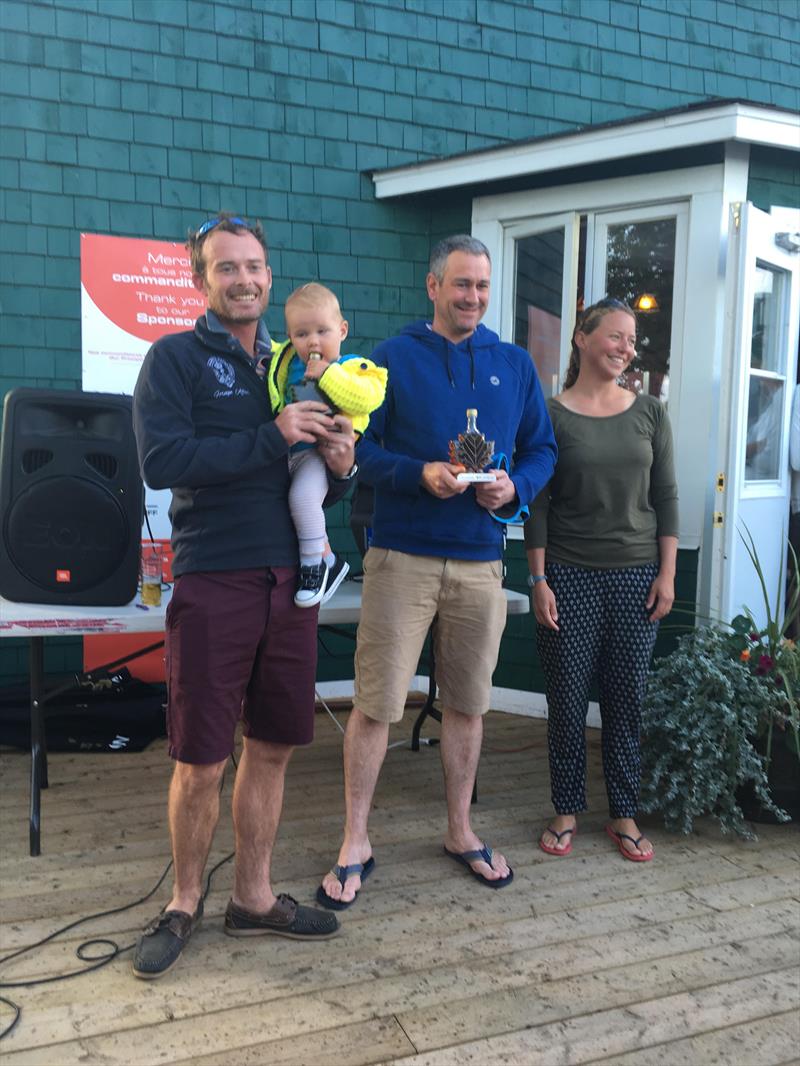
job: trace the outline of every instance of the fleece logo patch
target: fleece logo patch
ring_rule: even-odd
[[[489,380],[492,385],[495,386],[499,386],[500,384],[500,380],[496,375],[492,375]]]
[[[233,367],[225,360],[216,356],[212,356],[207,359],[207,364],[213,373],[220,385],[228,389],[232,388],[235,380],[235,372]]]

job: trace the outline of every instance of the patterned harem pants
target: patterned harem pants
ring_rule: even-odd
[[[610,570],[580,568],[553,563],[546,566],[547,581],[556,598],[559,632],[537,625],[537,646],[545,675],[548,710],[548,739],[552,800],[557,814],[569,814],[586,810],[586,752],[585,727],[591,681],[597,679],[602,727],[602,759],[611,818],[633,818],[637,815],[640,771],[639,733],[642,702],[658,624],[650,621],[644,604],[659,567],[655,564]]]

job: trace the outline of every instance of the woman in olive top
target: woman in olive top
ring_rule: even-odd
[[[547,679],[548,737],[552,798],[556,813],[539,840],[542,850],[561,857],[571,852],[577,813],[585,810],[585,724],[591,681],[597,679],[602,723],[602,753],[610,816],[606,831],[626,859],[639,862],[651,860],[654,848],[637,827],[640,712],[658,621],[672,609],[678,525],[671,433],[666,411],[657,399],[621,388],[617,381],[635,355],[636,321],[631,309],[619,301],[606,299],[585,310],[573,335],[571,358],[562,393],[547,401],[560,454],[553,478],[536,500],[525,531],[540,658]]]

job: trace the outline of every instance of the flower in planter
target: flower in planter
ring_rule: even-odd
[[[756,546],[750,531],[745,527],[741,537],[758,577],[762,592],[766,624],[759,628],[752,611],[747,608],[729,623],[728,647],[732,656],[747,664],[755,676],[762,680],[776,698],[770,701],[770,712],[760,719],[758,733],[763,738],[767,763],[772,755],[773,730],[787,731],[791,749],[800,762],[800,651],[795,642],[785,635],[790,625],[797,618],[800,607],[800,581],[798,577],[798,560],[790,543],[789,553],[793,566],[787,594],[784,601],[783,567],[779,575],[778,589],[774,603],[770,600]]]
[[[758,735],[765,738],[765,750],[768,760],[771,756],[773,729],[789,732],[792,748],[800,760],[800,651],[794,641],[785,637],[771,617],[761,630],[754,629],[752,616],[749,612],[734,618],[728,627],[730,631],[725,638],[730,656],[746,666],[767,687],[776,698],[769,703],[770,711],[759,720]]]

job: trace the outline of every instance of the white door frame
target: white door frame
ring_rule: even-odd
[[[800,258],[776,246],[773,236],[785,226],[747,202],[731,204],[728,255],[727,315],[725,337],[728,370],[723,392],[725,398],[720,423],[720,451],[723,461],[724,487],[717,493],[717,512],[723,521],[714,527],[714,548],[712,564],[712,602],[719,602],[719,614],[724,621],[741,612],[743,589],[749,586],[753,601],[747,603],[761,625],[761,598],[740,533],[741,523],[754,513],[753,504],[761,500],[772,512],[770,516],[787,534],[789,490],[788,439],[791,407],[797,368],[797,349],[800,330]],[[786,273],[787,278],[781,330],[786,351],[784,404],[781,421],[781,456],[778,479],[745,482],[745,448],[749,391],[755,270],[757,260]],[[777,580],[766,581],[771,602],[777,596]],[[800,211],[796,212],[791,231],[800,230]],[[750,579],[743,581],[737,570],[744,567]],[[782,546],[779,563],[785,558],[785,542]]]

